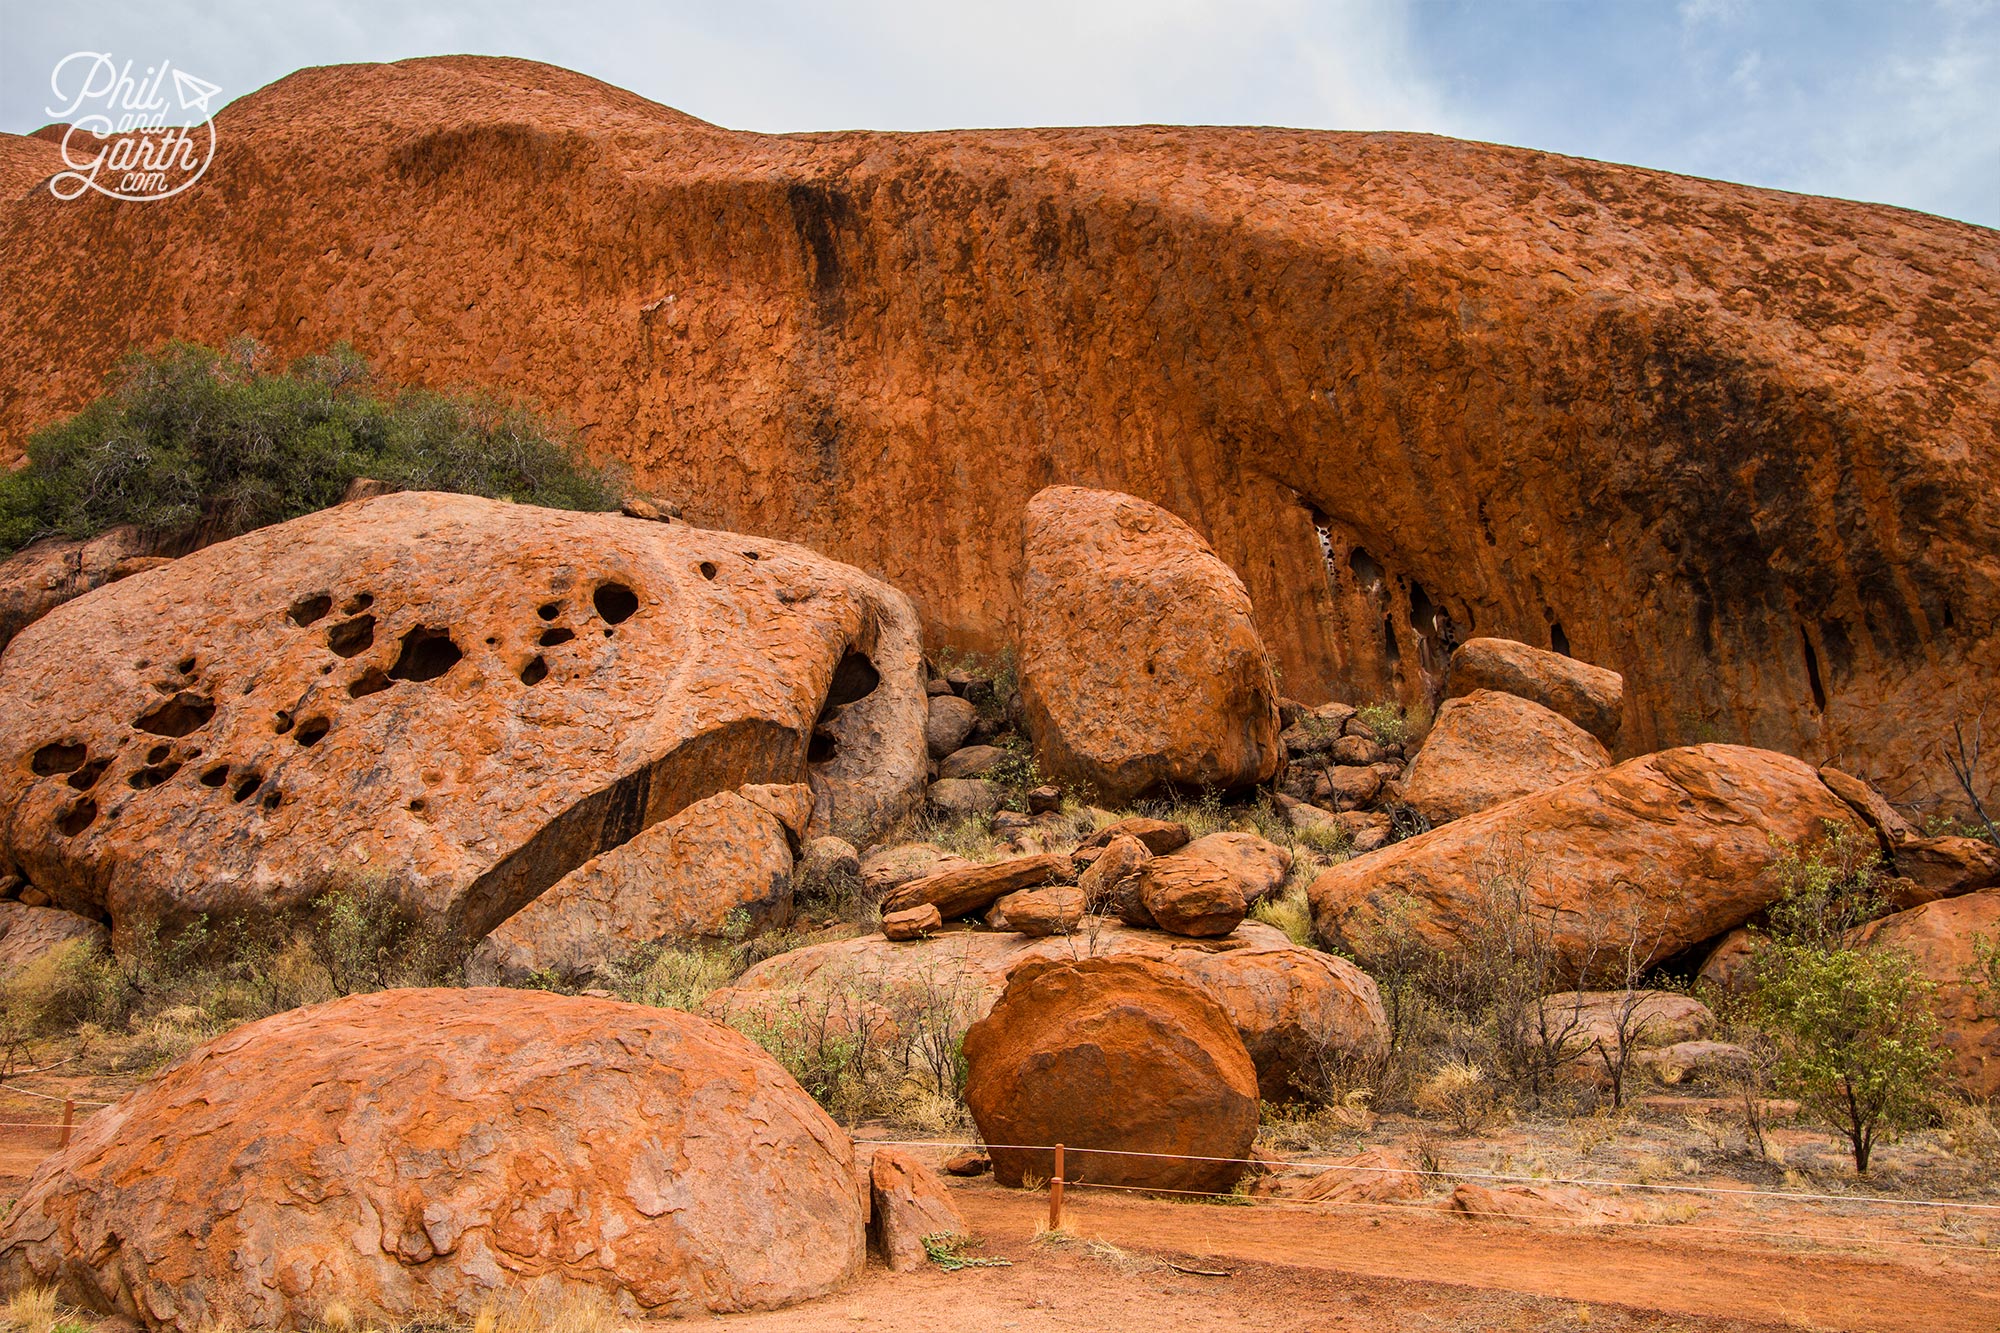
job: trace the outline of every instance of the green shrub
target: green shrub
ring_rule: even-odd
[[[1847,1137],[1857,1173],[1866,1173],[1875,1143],[1882,1137],[1923,1122],[1932,1112],[1934,1081],[1943,1057],[1938,1047],[1939,1025],[1930,1005],[1932,989],[1906,954],[1891,949],[1851,950],[1818,944],[1771,941],[1759,952],[1755,1002],[1761,1026],[1778,1041],[1777,1079],[1780,1087],[1796,1097],[1807,1116]]]
[[[401,488],[453,491],[569,509],[604,510],[618,506],[616,479],[588,464],[571,438],[549,419],[486,395],[445,395],[419,389],[373,394],[368,366],[345,344],[276,372],[265,370],[263,351],[245,340],[225,354],[179,341],[151,353],[133,353],[111,374],[106,392],[76,415],[31,437],[26,466],[0,478],[0,554],[44,536],[87,537],[124,523],[166,533],[203,527],[225,537],[334,505],[356,477],[371,477]]]

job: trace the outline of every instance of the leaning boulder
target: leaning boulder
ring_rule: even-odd
[[[1492,919],[1510,903],[1547,923],[1563,975],[1582,984],[1611,973],[1631,943],[1643,959],[1663,958],[1741,924],[1774,902],[1782,890],[1783,843],[1806,845],[1826,836],[1828,824],[1866,838],[1866,825],[1825,787],[1811,767],[1789,756],[1738,746],[1710,744],[1659,752],[1472,815],[1325,871],[1308,890],[1318,931],[1368,965],[1407,933],[1439,949],[1471,948],[1506,924]]]
[[[1446,700],[1403,780],[1404,800],[1436,825],[1608,768],[1612,757],[1595,737],[1564,717],[1531,700],[1490,690],[1476,690],[1465,696]]]
[[[56,1284],[69,1302],[159,1330],[314,1327],[336,1303],[366,1320],[395,1326],[445,1314],[468,1323],[483,1306],[516,1298],[592,1297],[635,1319],[773,1308],[824,1294],[858,1274],[865,1259],[865,1216],[850,1139],[770,1056],[739,1035],[687,1013],[530,991],[404,990],[353,997],[257,1021],[208,1042],[141,1089],[83,1123],[74,1142],[39,1168],[0,1234],[0,1285]]]
[[[1099,958],[1031,963],[1016,970],[992,1011],[965,1034],[966,1102],[991,1155],[997,1183],[1018,1188],[1029,1174],[1047,1180],[1053,1173],[1053,1154],[1037,1145],[1066,1145],[1065,1179],[1098,1184],[1222,1193],[1240,1177],[1256,1133],[1259,1107],[1255,1069],[1233,1025],[1216,1000],[1163,964],[1140,958]]]
[[[1475,637],[1455,649],[1449,661],[1449,687],[1454,698],[1482,690],[1498,691],[1536,702],[1570,720],[1606,745],[1614,744],[1622,721],[1624,679],[1619,673],[1585,663],[1568,656],[1507,639]]]
[[[93,953],[106,949],[110,935],[102,924],[60,909],[33,906],[15,901],[0,902],[0,978],[21,971],[58,950],[74,945]]]
[[[1987,948],[2000,947],[2000,888],[1936,901],[1880,919],[1857,930],[1851,939],[1860,948],[1898,948],[1912,957],[1919,972],[1937,988],[1932,1002],[1941,1022],[1947,1072],[1962,1091],[1976,1098],[2000,1097],[2000,998],[1980,982],[1978,949],[1982,940]]]
[[[958,931],[907,944],[878,935],[813,945],[768,959],[710,997],[703,1010],[716,1018],[781,1009],[810,1014],[847,1013],[857,1002],[943,1024],[945,1045],[991,1009],[1015,968],[1030,962],[1074,958],[1082,947],[1097,957],[1140,957],[1160,961],[1208,992],[1224,1008],[1254,1062],[1262,1095],[1274,1101],[1295,1100],[1331,1063],[1364,1062],[1380,1054],[1387,1041],[1387,1025],[1377,987],[1370,977],[1344,958],[1295,945],[1274,927],[1248,920],[1223,939],[1192,939],[1085,919],[1079,939],[1031,938],[1016,934]]]
[[[1043,771],[1093,789],[1105,803],[1123,803],[1160,784],[1234,789],[1272,776],[1281,756],[1275,685],[1243,583],[1189,526],[1158,506],[1115,492],[1056,486],[1040,491],[1028,505],[1021,652],[1021,697]]]
[[[708,796],[754,783],[810,783],[815,831],[884,828],[922,793],[924,696],[915,610],[895,590],[802,548],[685,526],[429,493],[402,493],[337,507],[221,543],[70,600],[16,636],[0,662],[0,865],[14,863],[61,907],[111,918],[117,940],[131,923],[289,910],[360,876],[389,883],[427,919],[477,939],[584,862]]]
[[[788,923],[793,899],[793,862],[786,827],[765,806],[737,793],[722,793],[699,802],[585,863],[500,925],[472,952],[466,975],[475,984],[522,985],[538,973],[573,982],[648,945],[700,939],[730,939],[757,934]]]

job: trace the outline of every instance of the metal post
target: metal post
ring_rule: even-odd
[[[1062,1214],[1064,1155],[1064,1145],[1056,1144],[1054,1150],[1054,1173],[1050,1182],[1050,1194],[1048,1220],[1048,1229],[1052,1231],[1061,1230]]]
[[[64,1103],[63,1116],[58,1147],[60,1149],[68,1147],[71,1140],[73,1120],[75,1105],[73,1098],[66,1097]]]

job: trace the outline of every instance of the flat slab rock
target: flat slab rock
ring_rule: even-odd
[[[15,866],[59,905],[112,918],[115,937],[132,920],[287,908],[357,878],[391,883],[429,917],[477,938],[585,861],[712,793],[760,782],[810,782],[816,830],[878,827],[906,812],[922,793],[925,703],[915,611],[894,589],[797,546],[688,527],[422,492],[350,503],[216,545],[69,601],[16,636],[0,663],[0,872]],[[816,723],[825,760],[808,763]]]
[[[482,1305],[518,1294],[593,1296],[630,1318],[771,1308],[825,1294],[858,1274],[865,1260],[866,1219],[851,1140],[769,1055],[741,1036],[685,1013],[539,991],[394,990],[287,1012],[210,1040],[129,1097],[83,1121],[73,1143],[38,1169],[0,1233],[0,1280],[9,1289],[60,1279],[65,1300],[157,1330],[311,1327],[335,1300],[396,1325],[445,1312],[469,1322]]]

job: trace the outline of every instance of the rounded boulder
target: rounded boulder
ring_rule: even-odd
[[[968,1029],[963,1047],[968,1069],[965,1097],[1003,1185],[1020,1186],[1026,1177],[1049,1178],[1054,1170],[1052,1144],[1066,1145],[1066,1180],[1151,1189],[1225,1193],[1241,1175],[1258,1125],[1258,1074],[1236,1029],[1218,1001],[1164,962],[1125,957],[1031,963],[1016,969],[991,1013]]]
[[[447,1312],[468,1319],[492,1300],[586,1296],[633,1317],[767,1309],[822,1295],[859,1273],[865,1258],[865,1220],[851,1141],[775,1061],[738,1034],[687,1013],[535,992],[474,989],[392,991],[334,1001],[249,1024],[203,1045],[142,1089],[83,1123],[72,1145],[42,1164],[0,1234],[0,1285],[54,1284],[65,1301],[157,1329],[311,1326],[336,1301],[358,1318],[397,1325]]]

